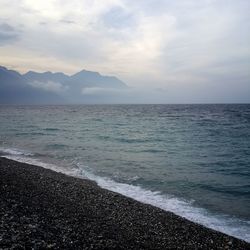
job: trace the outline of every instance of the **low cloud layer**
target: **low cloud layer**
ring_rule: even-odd
[[[22,0],[18,1],[7,1],[0,3],[1,20],[0,25],[0,64],[25,72],[28,68],[40,71],[63,71],[67,73],[71,73],[83,68],[117,76],[123,80],[131,87],[152,89],[161,88],[174,93],[185,89],[193,94],[194,103],[198,95],[209,95],[211,101],[216,93],[224,88],[224,99],[230,99],[231,92],[246,93],[250,84],[250,64],[249,60],[250,54],[250,19],[249,15],[250,5],[249,0],[223,0],[219,1],[213,0],[198,1],[194,0],[173,1],[165,0],[140,0],[136,1],[122,0],[109,0],[99,1],[77,0],[70,1],[62,0],[41,1]],[[177,94],[177,102],[182,99]],[[242,95],[245,102],[247,97]]]
[[[60,94],[68,90],[67,86],[63,86],[60,82],[46,81],[40,82],[42,81],[31,81],[33,82],[28,82],[28,84],[36,88],[45,90],[50,92],[54,92],[55,93]]]

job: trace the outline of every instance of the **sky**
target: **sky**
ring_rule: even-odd
[[[32,70],[41,72],[46,71],[60,71],[71,74],[84,69],[97,71],[105,75],[115,75],[123,81],[134,90],[132,95],[147,102],[187,103],[192,102],[250,102],[250,0],[244,0],[135,0],[30,0],[0,0],[0,64],[23,73]]]

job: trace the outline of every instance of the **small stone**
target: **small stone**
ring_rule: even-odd
[[[56,246],[55,242],[54,244],[49,244],[48,243],[47,248],[52,248]]]

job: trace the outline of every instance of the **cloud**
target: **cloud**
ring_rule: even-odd
[[[87,88],[83,88],[81,92],[84,95],[88,95],[105,94],[116,94],[124,91],[122,90],[121,90],[113,88],[107,88],[93,87],[89,87]]]
[[[105,103],[109,104],[116,103],[128,103],[138,104],[145,103],[162,103],[166,102],[166,94],[167,94],[166,90],[162,89],[144,88],[145,89],[137,88],[118,89],[110,88],[91,87],[89,88],[83,88],[82,90],[82,94],[84,98],[83,100],[93,101],[95,103]]]
[[[19,32],[13,27],[7,23],[3,22],[5,23],[0,23],[0,46],[11,43],[18,40],[19,38]]]
[[[131,27],[136,25],[136,20],[133,14],[124,8],[116,6],[115,6],[103,14],[100,19],[107,28],[114,29],[117,31],[117,29],[126,29],[131,28]]]
[[[13,27],[6,23],[2,23],[1,25],[0,23],[0,28],[2,32],[13,32],[15,29]]]
[[[60,22],[67,24],[75,24],[75,21],[65,19],[61,19]]]
[[[28,84],[36,88],[45,90],[46,91],[57,93],[61,93],[66,91],[68,89],[67,87],[62,85],[61,83],[57,82],[49,81],[45,82],[35,81],[31,81],[33,82],[29,82]]]

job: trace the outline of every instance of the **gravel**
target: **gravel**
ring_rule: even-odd
[[[207,228],[187,220],[174,214],[149,205],[143,204],[127,197],[101,188],[93,181],[75,178],[40,167],[17,162],[0,157],[0,249],[245,249],[250,249],[250,244],[241,240]]]

